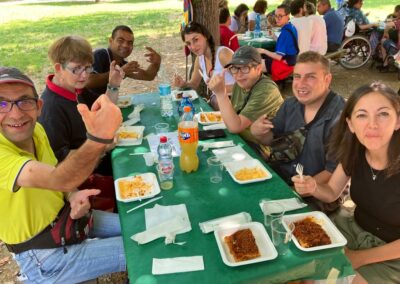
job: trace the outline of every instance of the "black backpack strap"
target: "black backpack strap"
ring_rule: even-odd
[[[321,106],[318,111],[314,118],[314,119],[304,126],[307,130],[311,128],[311,127],[319,118],[325,111],[329,106],[330,103],[336,95],[333,91],[329,91],[329,93]]]

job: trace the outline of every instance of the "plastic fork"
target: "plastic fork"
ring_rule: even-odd
[[[301,180],[303,180],[303,169],[304,169],[302,164],[298,163],[296,166],[296,172],[300,177]]]
[[[202,108],[201,106],[200,109],[202,113],[203,113],[205,118],[205,122],[210,122],[207,115]]]

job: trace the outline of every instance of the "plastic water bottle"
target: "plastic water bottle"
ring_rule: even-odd
[[[190,106],[191,108],[191,112],[194,117],[195,111],[195,109],[193,104],[190,98],[188,93],[183,93],[181,102],[180,103],[178,106],[178,113],[180,117],[183,115],[184,111],[184,107],[186,106]]]
[[[171,117],[173,114],[173,105],[171,91],[171,87],[168,83],[163,83],[159,85],[160,99],[161,104],[160,102],[161,108],[160,106],[161,112],[161,116],[166,117]]]
[[[178,126],[178,135],[181,148],[180,165],[181,170],[187,173],[197,171],[199,164],[199,160],[197,155],[198,137],[198,122],[193,120],[193,116],[191,112],[191,108],[188,106],[184,106],[184,113]]]
[[[165,136],[161,136],[159,145],[157,150],[158,154],[158,169],[159,173],[160,185],[161,189],[167,190],[173,188],[173,179],[174,167],[172,153],[172,147],[168,141],[168,138]]]
[[[260,14],[257,13],[256,17],[254,33],[254,38],[259,38],[261,34],[261,18]]]

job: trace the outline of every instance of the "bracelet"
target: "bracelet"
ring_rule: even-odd
[[[118,92],[119,90],[119,86],[117,87],[113,86],[109,84],[107,84],[107,90],[111,91],[112,92]]]
[[[106,139],[100,138],[93,135],[88,132],[86,132],[86,135],[87,139],[91,140],[98,143],[105,144],[112,144],[114,140],[114,138]]]

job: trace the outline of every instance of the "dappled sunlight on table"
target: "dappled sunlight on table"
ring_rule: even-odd
[[[189,198],[191,196],[191,192],[187,190],[180,190],[175,193],[175,197],[182,198]]]
[[[228,188],[224,187],[223,187],[219,189],[218,190],[219,195],[224,196],[224,197],[228,196],[229,193]]]
[[[135,284],[157,284],[158,282],[155,276],[151,275],[143,275],[139,277],[135,282]]]

